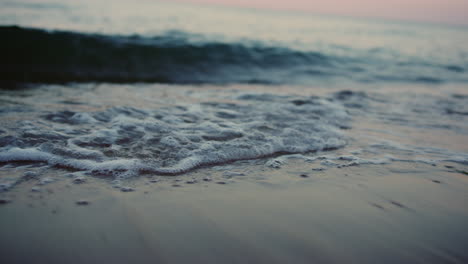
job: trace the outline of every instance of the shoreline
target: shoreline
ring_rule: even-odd
[[[440,99],[461,100],[452,96],[466,93],[461,86],[444,89],[414,88],[413,92],[424,97],[422,108],[428,112],[412,113],[413,96],[397,97],[403,90],[384,88],[373,91],[287,87],[239,86],[228,87],[195,87],[156,85],[135,86],[102,84],[76,87],[46,86],[31,90],[1,91],[0,99],[6,102],[5,109],[16,109],[17,105],[36,110],[39,114],[68,110],[83,113],[101,111],[116,106],[140,107],[150,109],[208,102],[233,103],[241,93],[307,96],[319,95],[323,98],[339,98],[351,117],[351,128],[343,130],[347,145],[336,150],[239,161],[215,166],[199,168],[178,176],[162,176],[147,174],[118,181],[114,178],[93,176],[85,171],[75,173],[43,164],[5,165],[0,168],[0,180],[12,179],[16,185],[8,191],[0,193],[0,223],[3,228],[0,237],[0,253],[8,263],[46,262],[51,263],[156,263],[442,263],[465,263],[468,259],[464,245],[468,244],[467,224],[468,182],[466,156],[467,138],[464,115],[446,116],[443,109],[432,109]],[[30,112],[14,112],[3,115],[2,119],[12,132],[17,123],[31,119]],[[412,114],[402,120],[399,111]]]
[[[286,261],[297,263],[397,263],[462,263],[468,259],[463,247],[468,241],[468,233],[464,232],[468,219],[467,200],[468,176],[447,167],[416,163],[400,162],[384,165],[364,165],[313,172],[315,164],[291,159],[280,169],[265,169],[262,164],[251,165],[248,173],[241,175],[246,164],[227,165],[229,171],[238,172],[235,176],[226,176],[226,169],[214,168],[196,170],[188,175],[169,178],[158,176],[159,182],[149,182],[150,178],[129,180],[128,185],[134,188],[134,192],[123,192],[114,188],[105,180],[92,178],[81,184],[74,184],[69,180],[60,180],[40,187],[39,191],[33,192],[34,182],[26,182],[2,196],[11,197],[12,203],[1,206],[1,224],[4,228],[0,245],[3,257],[10,263],[38,262],[59,263],[96,263],[101,261],[150,263],[155,261],[159,263],[243,263],[251,261],[258,263],[282,263]],[[87,205],[75,204],[82,200],[89,201]],[[208,175],[212,180],[208,182],[201,180]],[[197,179],[196,183],[189,183],[186,179]],[[29,254],[18,253],[26,248]]]

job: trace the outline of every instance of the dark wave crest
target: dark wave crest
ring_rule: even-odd
[[[256,82],[249,71],[256,70],[270,70],[297,65],[329,65],[329,58],[319,53],[302,53],[279,47],[265,47],[261,46],[249,47],[243,44],[209,43],[191,43],[182,36],[168,36],[148,38],[137,36],[111,36],[65,32],[49,32],[37,29],[27,29],[16,27],[1,27],[0,34],[4,37],[4,41],[0,44],[3,55],[1,68],[3,79],[32,82],[100,81],[119,82],[153,82],[176,83],[235,82]]]
[[[14,26],[0,27],[1,40],[0,51],[2,58],[0,65],[1,80],[13,82],[143,82],[178,83],[260,83],[264,84],[305,83],[338,79],[367,82],[378,81],[405,81],[438,83],[446,80],[445,73],[434,76],[433,71],[428,75],[423,75],[416,69],[407,70],[394,67],[391,62],[375,62],[368,58],[344,58],[316,52],[303,52],[284,47],[247,43],[230,43],[210,41],[191,41],[188,34],[175,32],[156,37],[104,35],[22,28]],[[444,71],[448,74],[462,75],[466,72],[462,66],[454,65],[436,66],[437,74]],[[372,62],[389,69],[383,72],[375,72]]]

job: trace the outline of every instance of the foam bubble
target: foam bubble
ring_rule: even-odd
[[[122,178],[134,176],[141,173],[170,174],[179,174],[200,166],[223,163],[245,159],[254,159],[276,154],[301,153],[341,148],[346,142],[339,128],[349,125],[349,118],[345,110],[340,104],[319,97],[301,98],[268,94],[242,94],[232,103],[213,102],[188,105],[181,105],[152,110],[123,107],[110,108],[100,112],[55,112],[44,115],[40,121],[24,122],[18,126],[17,137],[7,142],[0,150],[0,162],[8,163],[17,161],[38,162],[45,162],[52,166],[56,166]]]

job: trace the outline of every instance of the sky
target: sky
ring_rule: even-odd
[[[176,0],[180,2],[190,2],[248,7],[277,9],[284,10],[296,10],[307,11],[319,14],[328,14],[343,15],[357,17],[374,17],[388,19],[418,21],[422,21],[440,23],[461,24],[468,25],[468,0],[324,0],[320,1],[308,0]]]

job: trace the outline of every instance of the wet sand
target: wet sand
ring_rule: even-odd
[[[0,195],[11,202],[0,207],[2,233],[0,244],[2,259],[9,263],[210,263],[467,263],[468,225],[468,176],[455,165],[434,166],[427,164],[396,162],[383,166],[368,165],[329,169],[325,171],[311,171],[318,165],[292,159],[280,169],[267,168],[259,161],[249,165],[243,176],[225,172],[245,168],[247,164],[237,164],[198,170],[179,177],[146,177],[128,183],[135,191],[125,193],[112,187],[108,180],[92,178],[81,184],[75,184],[67,178],[40,187],[39,191],[30,191],[37,183],[33,180],[23,183],[9,192]],[[88,205],[75,204],[81,200],[89,201]],[[52,178],[65,172],[55,171]]]
[[[114,188],[113,178],[87,176],[80,180],[68,171],[41,164],[1,164],[0,179],[20,179],[14,187],[0,194],[0,256],[3,263],[391,263],[468,263],[468,178],[466,161],[456,156],[468,153],[468,139],[464,129],[464,114],[457,118],[421,118],[414,114],[403,124],[397,119],[381,118],[394,104],[384,105],[373,113],[351,107],[352,128],[344,131],[348,144],[343,149],[285,157],[271,157],[197,169],[179,176],[160,176],[147,174],[125,180],[119,188]],[[242,91],[271,92],[277,94],[318,95],[329,94],[336,91],[275,87],[203,87],[141,86],[136,94],[133,86],[89,85],[79,89],[63,87],[43,87],[39,90],[2,91],[4,105],[31,107],[44,111],[50,110],[94,111],[117,105],[139,106],[149,109],[183,102],[224,101],[226,94]],[[1,120],[7,125],[31,119],[31,112],[16,112]],[[424,90],[449,98],[454,94],[466,93],[463,88]],[[403,105],[392,118],[407,110]],[[447,124],[450,129],[434,127]],[[391,93],[382,88],[382,95]],[[401,98],[411,103],[411,98]]]

